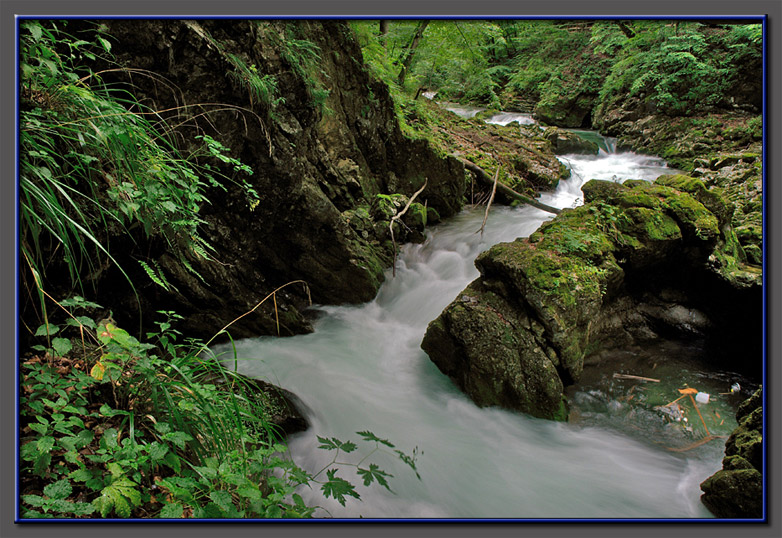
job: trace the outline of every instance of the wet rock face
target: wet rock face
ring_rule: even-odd
[[[563,392],[563,384],[549,355],[552,351],[542,337],[543,327],[516,305],[487,287],[485,282],[475,281],[429,326],[422,347],[435,362],[440,370],[447,375],[480,406],[497,406],[529,413],[542,418],[564,421],[568,415]]]
[[[565,96],[553,103],[546,103],[538,102],[535,108],[534,113],[535,117],[543,123],[565,127],[590,127],[591,118],[591,114],[596,98],[596,94],[588,94],[578,93],[574,95]]]
[[[705,338],[714,351],[713,361],[720,355],[740,372],[736,356],[762,356],[762,301],[760,276],[744,269],[741,250],[730,225],[728,207],[718,193],[707,191],[701,182],[686,176],[663,176],[654,183],[630,181],[625,184],[593,180],[583,187],[586,205],[566,211],[543,225],[528,238],[496,245],[475,260],[481,276],[429,326],[422,346],[436,365],[481,405],[500,405],[541,417],[562,419],[561,390],[579,379],[586,356],[613,347],[622,347],[660,338]]]
[[[715,516],[723,518],[763,518],[763,441],[762,432],[763,422],[762,389],[760,389],[740,406],[736,417],[739,425],[726,442],[726,456],[723,461],[723,469],[714,474],[701,484],[702,495],[701,500]]]
[[[195,145],[196,135],[209,134],[231,149],[230,153],[255,171],[246,180],[260,196],[260,202],[252,206],[239,186],[229,183],[208,193],[210,204],[202,206],[202,234],[215,250],[214,262],[193,255],[189,261],[196,273],[184,269],[159,241],[144,246],[145,254],[157,259],[177,293],[170,294],[152,285],[141,290],[143,312],[174,310],[187,318],[187,334],[207,339],[227,323],[250,310],[277,288],[297,279],[307,282],[286,287],[251,315],[243,317],[230,328],[234,337],[277,333],[288,335],[311,330],[304,312],[310,300],[323,304],[363,302],[374,297],[394,251],[384,231],[389,221],[371,218],[365,234],[355,228],[349,211],[370,210],[381,195],[400,193],[408,197],[428,182],[418,201],[444,218],[460,210],[464,188],[464,169],[456,159],[438,156],[425,141],[410,140],[400,133],[387,87],[371,79],[363,64],[361,52],[347,23],[226,20],[113,20],[103,23],[114,44],[112,50],[119,64],[137,71],[106,73],[109,82],[129,84],[137,99],[153,110],[175,110],[168,123],[178,125],[179,139]],[[259,99],[238,75],[231,54],[275,82],[275,91],[267,103]],[[400,225],[395,238],[399,242],[422,237],[422,222],[409,233]],[[130,293],[122,299],[115,294],[120,311],[133,312],[137,307]],[[317,61],[307,64],[301,56],[304,45],[316,51]],[[107,278],[101,286],[115,291],[122,279]],[[149,281],[140,273],[137,282]]]

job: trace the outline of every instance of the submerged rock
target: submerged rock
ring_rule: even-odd
[[[279,428],[285,436],[304,431],[309,428],[309,424],[304,415],[304,405],[296,395],[282,388],[261,380],[248,378],[247,382],[257,388],[257,396],[262,399],[269,414],[268,418],[269,422]]]
[[[763,518],[763,408],[762,387],[738,408],[737,418],[739,425],[726,442],[726,456],[723,461],[723,468],[703,482],[700,487],[703,492],[701,500],[714,515],[721,518]]]
[[[714,351],[713,362],[722,359],[740,371],[748,365],[735,357],[760,357],[762,352],[762,306],[761,281],[742,265],[743,254],[730,225],[730,211],[718,192],[707,191],[700,181],[686,176],[664,176],[653,183],[632,181],[627,184],[592,180],[583,187],[585,205],[565,212],[543,225],[528,238],[496,245],[475,260],[481,275],[464,293],[471,301],[455,300],[429,327],[422,344],[432,361],[480,405],[500,405],[544,418],[566,419],[561,389],[580,379],[585,357],[606,348],[626,346],[663,337],[704,338]],[[761,362],[749,360],[751,371]]]

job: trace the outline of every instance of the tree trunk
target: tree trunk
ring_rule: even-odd
[[[398,83],[400,86],[404,86],[405,77],[414,57],[415,52],[420,42],[422,36],[429,23],[429,20],[424,20],[419,22],[418,26],[410,42],[400,56],[401,69],[398,78]]]
[[[381,45],[385,48],[386,47],[387,39],[389,31],[389,20],[379,20],[379,37]]]
[[[559,214],[561,210],[525,196],[515,191],[509,187],[503,184],[498,182],[495,188],[502,194],[510,198],[514,198],[524,203],[553,214]],[[454,156],[462,162],[465,168],[473,172],[478,180],[485,185],[494,187],[494,181],[483,169],[471,162],[457,156]]]

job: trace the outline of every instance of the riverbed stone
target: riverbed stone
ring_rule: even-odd
[[[761,518],[763,514],[763,423],[762,388],[759,389],[738,408],[736,419],[739,424],[726,442],[726,456],[723,461],[723,468],[703,482],[700,487],[703,492],[701,500],[714,515],[721,518]]]

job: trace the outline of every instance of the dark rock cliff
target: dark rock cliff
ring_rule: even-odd
[[[213,262],[191,254],[189,261],[202,278],[184,269],[161,240],[132,247],[158,262],[178,293],[169,293],[151,283],[139,290],[144,314],[161,309],[173,310],[185,316],[187,334],[206,338],[253,307],[277,288],[295,280],[305,280],[314,303],[366,302],[374,296],[392,259],[392,246],[388,236],[387,212],[377,211],[381,194],[401,193],[403,202],[427,181],[427,186],[417,201],[431,209],[433,215],[448,217],[460,209],[465,181],[464,169],[456,159],[439,156],[426,141],[409,139],[401,133],[387,88],[370,76],[362,61],[361,51],[346,22],[215,20],[111,20],[101,23],[113,42],[112,52],[124,70],[105,71],[103,78],[115,84],[123,84],[143,103],[174,127],[185,151],[191,149],[197,135],[212,135],[255,172],[246,180],[260,196],[260,203],[249,204],[241,188],[231,184],[209,192],[210,203],[201,209],[203,236],[215,249]],[[310,325],[303,312],[310,296],[302,285],[288,286],[275,295],[281,335],[306,332]],[[97,296],[111,297],[118,322],[138,307],[119,275],[109,270],[101,279]],[[272,334],[278,330],[271,298],[262,308],[231,326],[233,336]],[[237,67],[237,60],[271,84],[267,101],[261,100]],[[407,240],[407,230],[400,225],[395,240]],[[358,227],[355,211],[371,220]],[[146,281],[142,272],[135,281]],[[129,314],[128,325],[137,320]]]

